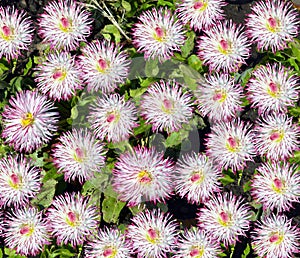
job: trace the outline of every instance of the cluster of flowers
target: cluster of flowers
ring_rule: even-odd
[[[166,257],[166,253],[176,253],[175,257],[216,257],[220,250],[219,241],[227,246],[235,243],[239,237],[245,236],[250,227],[251,208],[243,198],[238,198],[231,193],[223,193],[219,180],[223,169],[241,170],[256,156],[262,156],[265,161],[258,168],[252,182],[251,197],[272,213],[256,223],[252,233],[253,247],[258,255],[269,257],[289,257],[299,250],[299,231],[283,213],[292,209],[293,203],[300,201],[300,176],[297,168],[287,162],[299,145],[300,129],[285,112],[297,101],[300,87],[299,78],[288,69],[279,64],[266,64],[255,69],[245,89],[235,81],[231,73],[239,70],[249,57],[251,43],[257,44],[258,51],[270,49],[274,52],[286,48],[288,43],[297,35],[299,20],[290,2],[281,0],[255,2],[246,22],[246,30],[230,21],[225,21],[222,8],[226,2],[222,0],[211,0],[201,1],[183,0],[178,6],[177,15],[166,9],[155,9],[142,13],[132,32],[133,43],[146,59],[157,58],[162,62],[171,57],[185,42],[184,24],[189,24],[193,30],[204,33],[197,42],[198,56],[211,72],[199,82],[199,86],[194,95],[174,80],[163,80],[153,83],[142,96],[139,107],[114,91],[125,81],[129,73],[130,62],[129,57],[119,46],[111,42],[95,40],[81,47],[80,43],[86,41],[92,30],[90,14],[79,4],[71,0],[48,3],[38,22],[40,36],[45,44],[50,44],[51,52],[35,70],[36,90],[19,92],[10,99],[2,114],[3,127],[2,136],[19,153],[31,153],[49,143],[58,129],[59,114],[54,105],[54,101],[67,101],[86,86],[87,91],[103,93],[90,108],[88,117],[91,128],[73,129],[60,136],[51,151],[54,164],[69,182],[78,179],[81,184],[90,179],[105,166],[106,142],[116,143],[128,140],[133,134],[133,129],[138,126],[139,115],[152,125],[152,132],[176,132],[193,117],[194,107],[210,120],[212,127],[206,143],[206,153],[192,153],[184,155],[177,164],[153,148],[138,146],[120,155],[113,170],[113,188],[119,195],[119,199],[133,206],[148,202],[164,202],[175,192],[190,203],[205,204],[197,216],[199,226],[179,235],[179,226],[171,216],[158,210],[145,211],[134,216],[124,235],[116,229],[103,228],[98,231],[99,211],[86,198],[76,193],[57,196],[45,212],[29,205],[30,200],[40,191],[42,182],[41,170],[22,154],[6,156],[0,160],[0,206],[12,208],[12,212],[6,214],[0,231],[7,245],[23,255],[34,255],[39,253],[45,244],[49,244],[51,235],[56,238],[58,244],[69,243],[75,246],[86,243],[86,257],[129,257],[135,253],[139,257]],[[17,57],[31,44],[33,36],[33,25],[25,13],[10,7],[0,7],[0,56],[10,60]],[[242,99],[247,97],[253,108],[257,108],[260,116],[255,125],[244,122],[237,116],[242,109]],[[79,48],[81,54],[76,56],[71,53]]]

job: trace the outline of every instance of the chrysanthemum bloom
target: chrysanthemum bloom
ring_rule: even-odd
[[[41,187],[41,176],[40,178],[41,169],[34,166],[32,160],[27,159],[22,156],[14,156],[16,157],[10,156],[5,157],[0,160],[0,205],[9,206],[13,205],[16,207],[23,206],[32,198],[38,193]]]
[[[57,239],[57,245],[70,243],[74,247],[81,244],[88,239],[89,236],[96,232],[98,222],[98,214],[97,209],[95,206],[88,204],[89,200],[90,199],[82,197],[80,194],[75,195],[75,193],[70,194],[65,192],[65,195],[61,195],[55,198],[52,204],[48,210],[47,217],[49,225],[49,230]]]
[[[49,235],[47,228],[46,221],[42,217],[42,213],[35,208],[31,207],[21,207],[23,208],[17,209],[7,216],[4,223],[6,227],[4,234],[4,240],[6,245],[10,248],[15,249],[17,253],[22,255],[29,256],[34,256],[41,252],[44,245],[50,244],[50,240]]]
[[[262,221],[257,223],[255,228],[252,234],[252,246],[256,253],[261,257],[269,258],[282,257],[296,257],[295,255],[300,252],[300,246],[299,242],[300,236],[299,228],[292,225],[292,220],[290,220],[284,215],[279,215],[271,214],[270,217],[265,217]]]
[[[81,5],[75,1],[71,0],[59,0],[50,2],[44,9],[44,13],[42,14],[40,19],[38,19],[39,31],[40,36],[44,39],[45,42],[49,42],[52,48],[61,49],[67,50],[67,51],[76,49],[82,41],[86,41],[86,38],[90,35],[92,27],[91,25],[92,21],[90,15],[87,11],[83,9],[83,5]]]
[[[114,44],[105,40],[103,41],[96,40],[96,41],[90,43],[82,49],[82,54],[79,58],[78,65],[80,68],[82,77],[85,83],[87,83],[87,89],[89,92],[98,91],[100,90],[101,92],[108,93],[112,92],[117,86],[119,84],[124,82],[128,76],[129,72],[130,61],[127,54],[120,50],[120,46]]]
[[[105,163],[105,156],[106,152],[104,149],[104,145],[98,141],[94,135],[90,132],[86,130],[80,129],[72,129],[74,130],[64,133],[59,139],[59,143],[55,145],[52,156],[54,164],[58,167],[58,172],[64,173],[65,181],[74,181],[77,177],[80,183],[82,183],[90,178],[94,177],[94,173],[100,172]]]
[[[203,64],[208,65],[210,70],[229,72],[237,71],[242,64],[245,64],[245,60],[250,56],[250,44],[248,39],[244,32],[242,32],[243,27],[241,25],[237,25],[231,21],[226,21],[220,22],[219,20],[214,26],[209,29],[205,31],[206,35],[201,36],[199,41],[197,42],[198,54],[199,58],[203,60]]]
[[[251,216],[250,209],[247,204],[243,204],[244,200],[240,197],[236,197],[231,193],[226,193],[222,194],[218,194],[205,203],[205,207],[200,209],[200,211],[198,215],[199,227],[207,232],[207,234],[216,239],[223,242],[227,246],[233,244],[235,244],[239,236],[245,236],[245,232],[249,229],[249,220]]]
[[[54,104],[48,100],[46,96],[40,94],[36,91],[30,91],[28,90],[17,93],[17,95],[9,100],[9,105],[6,106],[2,114],[3,124],[3,128],[2,137],[6,138],[6,141],[16,150],[20,151],[31,152],[39,148],[44,144],[49,142],[54,132],[57,130],[58,114],[55,110]]]
[[[3,55],[8,60],[16,58],[20,55],[22,50],[27,50],[30,45],[32,41],[33,26],[31,20],[27,17],[24,11],[15,10],[14,7],[9,6],[4,8],[0,5],[0,59]]]
[[[258,173],[254,175],[251,192],[254,199],[258,202],[262,203],[265,210],[272,210],[276,208],[278,212],[289,211],[292,206],[294,202],[300,202],[300,175],[297,170],[295,166],[290,165],[287,163],[271,162],[273,163],[264,163],[256,169]]]
[[[169,133],[177,131],[181,128],[183,123],[188,123],[191,118],[193,114],[192,101],[191,94],[183,91],[183,89],[176,81],[172,80],[167,81],[161,80],[162,81],[153,83],[143,95],[140,106],[141,110],[141,114],[146,120],[146,122],[152,124],[152,130],[157,132],[165,130]]]
[[[183,234],[179,237],[178,242],[178,249],[173,257],[174,258],[208,258],[217,257],[221,252],[221,250],[218,242],[213,239],[209,236],[208,236],[206,232],[195,227],[193,227],[189,230],[185,230]]]
[[[207,77],[200,81],[196,94],[197,98],[198,108],[202,115],[205,116],[207,115],[212,121],[227,121],[231,120],[237,116],[237,112],[242,110],[241,104],[242,104],[241,98],[243,97],[243,89],[239,84],[235,84],[234,78],[227,74],[212,74],[207,76]]]
[[[117,229],[104,228],[99,230],[99,231],[95,238],[87,244],[85,253],[85,257],[90,258],[127,258],[131,257],[132,248],[128,242],[123,234]]]
[[[218,20],[223,20],[224,18],[222,7],[227,5],[226,1],[220,0],[182,0],[177,9],[178,17],[184,24],[190,24],[191,29],[195,29],[197,31],[201,31],[202,29],[206,29],[213,25]]]
[[[299,149],[299,145],[300,143],[299,139],[300,135],[300,127],[292,122],[292,117],[282,114],[273,113],[273,114],[264,115],[262,118],[257,121],[257,125],[255,129],[256,136],[254,137],[255,141],[256,150],[259,155],[265,155],[268,159],[275,160],[284,160],[292,156],[294,151]]]
[[[262,0],[257,2],[251,7],[252,13],[248,15],[248,19],[246,19],[247,32],[249,36],[253,43],[257,43],[258,50],[268,50],[270,47],[274,54],[277,50],[281,50],[287,47],[287,43],[294,40],[292,39],[298,35],[299,20],[297,11],[293,7],[290,1],[278,0]]]
[[[119,194],[119,198],[123,201],[129,201],[128,206],[133,206],[146,201],[153,201],[154,203],[163,201],[170,196],[173,190],[173,184],[171,175],[173,171],[173,163],[168,158],[164,160],[164,154],[155,150],[154,148],[137,147],[130,151],[126,152],[120,155],[113,171],[113,189]]]
[[[298,99],[298,93],[300,88],[299,79],[296,75],[291,75],[291,70],[287,69],[280,64],[275,63],[274,65],[266,64],[266,66],[261,66],[252,73],[252,77],[249,81],[247,87],[249,99],[252,104],[252,107],[257,108],[260,114],[264,113],[268,113],[272,111],[279,112],[286,112],[288,106],[294,106],[294,104]]]
[[[206,144],[207,146],[207,155],[217,164],[222,168],[226,169],[231,168],[235,171],[242,169],[245,167],[247,161],[253,161],[253,157],[255,156],[255,148],[253,140],[254,136],[253,132],[250,129],[251,125],[249,123],[245,123],[238,119],[230,122],[220,122],[212,126],[211,131],[212,131],[208,136]]]
[[[112,94],[110,95],[105,95],[97,98],[95,103],[90,108],[89,120],[91,124],[91,128],[94,130],[96,137],[102,140],[106,139],[110,142],[118,142],[128,140],[130,136],[133,132],[134,127],[138,126],[137,119],[137,110],[134,104],[129,100],[125,101],[123,96],[118,95],[120,94]]]
[[[145,59],[153,59],[158,58],[160,62],[162,62],[168,59],[173,55],[174,51],[180,51],[180,47],[184,44],[185,40],[185,33],[184,28],[180,21],[176,20],[176,16],[172,14],[170,10],[161,8],[157,11],[154,7],[152,10],[148,10],[141,14],[138,18],[139,22],[134,25],[133,34],[133,42],[136,46],[138,51],[144,53]]]
[[[175,173],[174,180],[176,191],[182,198],[186,197],[189,203],[199,203],[207,200],[211,197],[214,192],[220,192],[220,184],[217,180],[222,177],[220,169],[219,169],[210,161],[208,157],[201,153],[197,154],[193,152],[193,153],[184,155],[177,163],[175,169]]]
[[[145,212],[141,212],[132,218],[132,224],[128,226],[127,236],[132,243],[133,250],[136,252],[138,258],[146,257],[153,258],[165,258],[167,253],[172,252],[174,249],[178,234],[177,225],[175,221],[170,214],[165,214],[159,210],[151,210],[153,211],[146,210]]]
[[[44,94],[48,94],[51,99],[60,101],[61,100],[68,100],[76,94],[76,90],[83,89],[79,75],[79,70],[75,64],[74,58],[69,53],[63,52],[56,52],[47,56],[47,60],[41,64],[36,68],[37,72],[35,80],[37,84],[38,89]]]

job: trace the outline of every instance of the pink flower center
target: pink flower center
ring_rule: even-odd
[[[64,17],[63,16],[60,20],[60,26],[59,24],[60,29],[64,32],[69,32],[71,31],[71,27],[72,25],[69,19],[68,19]]]
[[[145,184],[151,183],[152,179],[149,173],[150,172],[148,172],[144,170],[143,170],[139,172],[138,175],[139,182]]]
[[[269,26],[273,29],[275,29],[277,25],[277,23],[276,19],[275,19],[272,17],[271,16],[268,20],[268,22]]]
[[[202,257],[202,256],[204,252],[204,251],[201,247],[199,250],[199,246],[198,248],[195,248],[190,251],[189,255],[192,257],[198,258],[199,256],[199,258]]]
[[[156,230],[151,228],[147,230],[147,234],[146,238],[150,243],[154,244],[158,242],[159,238],[159,232]]]
[[[163,100],[163,105],[162,109],[165,113],[170,114],[174,111],[173,110],[174,106],[173,101],[166,99]]]
[[[190,179],[192,183],[197,183],[201,184],[199,183],[203,182],[204,178],[203,172],[201,171],[197,171],[193,173]]]
[[[220,39],[219,46],[219,50],[222,54],[227,55],[227,54],[231,54],[231,45],[229,41],[222,39],[221,41]]]
[[[16,174],[12,174],[10,177],[10,178],[12,182],[12,183],[16,185],[19,184],[20,181],[18,176]]]
[[[229,151],[234,152],[236,152],[238,150],[239,146],[239,141],[234,138],[230,136],[227,140],[226,147]]]
[[[115,120],[116,117],[115,114],[111,113],[113,114],[109,114],[107,117],[106,121],[110,123]]]
[[[25,225],[20,229],[19,233],[22,235],[30,236],[33,232],[34,230],[33,228],[27,225]]]
[[[153,229],[149,229],[148,232],[149,237],[152,239],[153,239],[157,238],[157,234],[155,230]]]
[[[58,80],[63,81],[66,77],[67,73],[65,71],[58,69],[60,70],[56,70],[53,74],[52,77],[54,80]]]
[[[154,39],[160,42],[163,42],[165,39],[165,31],[164,29],[160,27],[156,27],[154,30],[155,32]]]
[[[277,178],[276,177],[273,181],[272,189],[276,192],[276,193],[281,194],[285,192],[285,186],[283,181]]]
[[[277,92],[278,90],[278,88],[276,84],[272,82],[269,84],[269,86],[271,91],[273,92]]]
[[[280,244],[283,240],[284,239],[283,235],[278,233],[278,232],[274,233],[273,234],[269,239],[270,242],[276,244]]]
[[[82,162],[83,161],[85,157],[85,153],[83,149],[82,151],[82,149],[78,147],[78,148],[75,149],[75,158],[74,156],[75,161],[80,162]]]
[[[267,90],[269,95],[272,97],[277,97],[279,93],[280,89],[280,88],[276,83],[272,82],[270,82],[269,87]]]
[[[12,34],[12,32],[10,28],[11,27],[9,27],[5,25],[2,27],[2,38],[6,40],[9,40]]]
[[[77,226],[78,222],[78,220],[76,214],[73,212],[71,211],[67,213],[67,218],[66,222],[72,227]]]
[[[274,181],[274,185],[278,188],[282,188],[283,186],[283,185],[281,181],[282,180],[280,180],[277,178],[275,178]]]
[[[270,137],[269,137],[271,141],[275,142],[279,142],[277,143],[281,142],[284,136],[284,133],[279,131],[275,131],[271,133]]]
[[[220,219],[219,222],[222,226],[229,226],[231,221],[231,219],[228,213],[227,213],[223,211],[219,214]]]
[[[108,67],[108,65],[107,61],[103,59],[99,59],[98,62],[98,70],[103,73]]]
[[[227,49],[228,51],[229,46],[228,42],[225,40],[223,38],[220,42],[220,47],[221,45],[222,49],[226,51]]]
[[[195,3],[194,4],[194,9],[199,9],[203,7],[204,6],[203,2],[197,2]]]
[[[222,103],[225,101],[226,97],[226,93],[221,90],[216,90],[215,93],[214,97],[213,95],[213,100]]]
[[[104,250],[103,255],[105,257],[111,257],[113,255],[114,251],[112,248],[108,248]]]

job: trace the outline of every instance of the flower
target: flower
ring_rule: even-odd
[[[75,1],[71,0],[58,0],[57,2],[55,1],[50,2],[45,8],[44,6],[44,12],[38,20],[39,30],[39,34],[45,41],[50,43],[51,48],[62,49],[67,51],[76,49],[82,41],[86,41],[86,38],[90,35],[92,28],[91,24],[92,20],[89,13],[85,10],[83,10],[83,6]]]
[[[188,123],[192,117],[193,113],[191,94],[187,92],[183,92],[182,88],[175,80],[171,80],[167,81],[161,80],[160,82],[156,82],[151,85],[143,95],[142,98],[140,107],[141,109],[141,114],[146,120],[146,122],[152,124],[152,131],[161,131],[165,130],[169,133],[177,131],[181,128],[183,123]]]
[[[48,234],[46,222],[42,217],[42,213],[35,208],[31,207],[23,207],[12,211],[10,215],[9,214],[3,224],[7,227],[4,233],[4,240],[6,245],[10,248],[15,249],[17,253],[22,255],[29,256],[34,256],[41,252],[43,248],[43,246],[50,243],[49,232]]]
[[[182,0],[180,4],[178,4],[178,10],[177,8],[178,18],[185,24],[190,23],[190,28],[200,32],[202,29],[206,29],[214,25],[216,21],[224,19],[224,15],[223,12],[222,7],[227,5],[226,1],[220,0],[197,0],[199,1],[191,0]]]
[[[129,201],[128,205],[133,206],[148,201],[158,202],[163,201],[168,198],[173,190],[173,184],[171,175],[173,171],[173,163],[168,158],[164,160],[164,153],[158,152],[153,148],[139,147],[139,146],[130,151],[128,151],[120,155],[116,163],[113,172],[113,188],[119,195],[119,199],[123,201]]]
[[[17,95],[9,100],[9,105],[6,106],[2,114],[3,120],[3,128],[2,137],[6,138],[6,141],[18,151],[31,152],[41,147],[45,143],[49,142],[53,134],[57,130],[58,114],[59,113],[54,111],[55,108],[52,102],[49,101],[46,96],[40,94],[36,91],[30,91],[28,90],[17,93]]]
[[[54,164],[58,167],[58,171],[64,173],[65,180],[70,182],[76,179],[74,178],[78,178],[81,184],[86,180],[88,180],[93,177],[95,172],[100,172],[102,167],[105,165],[105,156],[106,152],[102,143],[98,142],[95,136],[90,132],[86,128],[85,130],[81,129],[74,129],[70,132],[65,132],[59,139],[59,143],[55,145],[52,156]]]
[[[204,62],[202,63],[209,66],[210,71],[214,70],[218,72],[222,70],[225,72],[232,72],[237,71],[242,64],[245,64],[245,60],[250,56],[250,44],[248,39],[244,32],[242,32],[243,27],[241,25],[237,25],[231,21],[225,21],[221,22],[219,21],[213,26],[209,29],[204,31],[206,35],[201,36],[197,43],[198,53],[199,58]]]
[[[74,57],[71,57],[70,53],[64,52],[56,52],[47,56],[47,60],[40,64],[37,68],[37,72],[35,80],[37,84],[38,89],[44,94],[48,94],[51,99],[60,101],[61,100],[68,100],[76,94],[76,89],[84,89],[81,85],[81,81],[79,77],[79,71],[75,65]]]
[[[287,106],[294,106],[294,102],[298,101],[298,92],[300,88],[300,85],[298,81],[298,77],[290,74],[291,70],[284,67],[280,64],[274,63],[276,64],[270,65],[269,63],[265,66],[261,66],[252,73],[253,78],[250,79],[248,83],[247,88],[249,95],[249,100],[252,104],[252,108],[258,108],[259,114],[266,113],[270,113],[271,111],[278,112],[287,112]]]
[[[292,122],[292,117],[289,118],[287,115],[274,113],[272,114],[264,115],[262,118],[257,120],[257,125],[254,131],[256,135],[255,138],[255,144],[258,155],[265,155],[268,159],[275,160],[284,160],[292,156],[294,150],[298,150],[300,143],[298,139],[300,135],[300,127]]]
[[[242,169],[245,167],[247,161],[252,161],[255,154],[255,148],[253,140],[254,136],[253,132],[250,130],[251,124],[243,122],[239,119],[226,123],[222,121],[212,126],[211,131],[212,131],[208,136],[206,144],[207,148],[206,154],[217,164],[222,168],[226,169],[231,168],[235,171]]]
[[[177,254],[172,257],[177,258],[196,258],[200,257],[205,258],[218,257],[218,254],[222,252],[217,241],[208,236],[206,232],[195,227],[193,227],[189,230],[185,230],[182,236],[179,237],[178,242],[178,249],[176,253]]]
[[[118,142],[128,140],[130,136],[133,132],[134,127],[138,126],[137,121],[137,111],[135,105],[129,100],[125,101],[124,96],[120,96],[119,94],[112,94],[110,95],[103,95],[102,97],[98,97],[95,102],[90,108],[89,119],[93,130],[97,138],[101,140],[107,139],[107,140],[115,143]]]
[[[87,44],[82,50],[82,54],[79,58],[78,65],[81,70],[81,75],[85,83],[87,83],[87,90],[90,92],[102,90],[100,91],[104,93],[109,93],[113,91],[117,86],[117,84],[123,83],[128,76],[129,72],[129,67],[131,62],[128,58],[128,56],[124,51],[120,51],[121,47],[118,45],[114,45],[114,43],[106,41],[101,41],[97,40]]]
[[[284,162],[282,165],[280,162],[274,162],[270,163],[263,163],[260,167],[256,169],[258,173],[254,175],[252,183],[252,188],[251,193],[254,199],[259,202],[263,204],[265,210],[274,210],[275,207],[279,212],[285,211],[289,211],[292,206],[292,203],[296,202],[300,202],[300,175],[297,171],[295,166]]]
[[[153,59],[157,58],[161,62],[171,58],[175,50],[176,51],[181,51],[180,48],[184,44],[185,38],[185,32],[182,24],[177,20],[175,15],[171,14],[170,10],[161,8],[157,11],[154,7],[152,10],[148,10],[142,13],[138,18],[139,22],[134,25],[133,34],[133,44],[135,44],[138,51],[144,53],[145,59]]]
[[[245,232],[249,229],[249,220],[251,216],[250,212],[250,208],[247,204],[243,204],[244,200],[240,197],[236,197],[231,193],[226,193],[222,194],[218,193],[216,196],[212,197],[209,201],[205,203],[205,207],[200,209],[200,211],[198,215],[199,227],[207,232],[208,235],[223,242],[227,246],[233,244],[235,244],[239,236],[245,236]]]
[[[298,32],[299,20],[297,12],[293,7],[290,1],[278,0],[260,0],[251,7],[252,13],[248,15],[248,19],[246,19],[247,33],[253,43],[257,43],[258,50],[267,50],[270,48],[274,53],[287,47],[287,42],[293,41],[293,38],[297,36]]]
[[[60,195],[56,197],[52,203],[52,206],[48,210],[47,216],[47,220],[49,224],[49,230],[53,236],[57,237],[57,245],[70,243],[74,247],[83,243],[97,229],[98,212],[95,206],[89,204],[89,199],[83,197],[79,194],[71,193],[73,194],[65,193],[64,195]]]
[[[197,91],[197,103],[199,103],[198,109],[199,109],[203,116],[207,116],[213,121],[229,121],[236,117],[238,111],[242,110],[241,104],[242,104],[241,98],[243,97],[243,89],[239,84],[235,84],[234,78],[227,74],[211,74],[207,76],[207,77],[200,81]]]
[[[85,254],[87,258],[105,258],[109,257],[113,258],[127,258],[131,257],[132,248],[126,240],[124,235],[117,229],[112,229],[105,227],[106,228],[100,229],[94,240],[90,241],[87,245]]]
[[[300,253],[300,246],[299,242],[300,234],[299,228],[292,225],[292,220],[290,220],[284,215],[278,215],[272,214],[268,217],[264,217],[261,222],[256,223],[256,227],[253,231],[252,236],[252,246],[256,253],[261,257],[269,258],[280,257],[295,257],[296,253]]]
[[[10,206],[14,205],[16,207],[23,206],[40,191],[41,185],[41,169],[34,166],[32,160],[26,159],[23,155],[17,156],[13,156],[9,155],[0,160],[0,204],[6,206]]]
[[[201,153],[197,154],[193,152],[190,154],[183,155],[181,159],[177,163],[175,169],[175,173],[174,180],[176,191],[182,198],[186,197],[189,203],[195,203],[199,204],[201,202],[207,201],[214,193],[220,191],[220,184],[217,180],[222,177],[221,172],[209,159],[206,155]]]
[[[33,28],[31,20],[27,16],[26,18],[26,13],[22,10],[15,10],[12,6],[4,7],[0,6],[0,59],[3,55],[8,60],[16,58],[21,54],[21,50],[27,50],[30,45],[32,41],[33,36],[32,34],[34,29]]]
[[[162,258],[166,257],[166,253],[173,251],[175,246],[175,242],[177,238],[177,225],[175,221],[170,214],[165,214],[158,209],[151,211],[147,210],[138,214],[132,218],[132,223],[128,227],[126,236],[129,238],[132,243],[133,250],[137,253],[137,257],[140,258],[145,257]]]

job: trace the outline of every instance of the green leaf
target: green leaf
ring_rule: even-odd
[[[29,59],[27,63],[25,68],[24,69],[23,75],[27,75],[29,71],[32,67],[33,61],[32,63],[32,59],[30,56]]]
[[[195,70],[200,72],[203,71],[202,62],[197,55],[193,54],[188,58],[188,63],[191,68],[195,69]]]
[[[26,258],[26,256],[24,256],[16,254],[16,251],[12,249],[8,248],[5,247],[4,250],[5,255],[7,255],[7,258]]]
[[[73,257],[77,254],[75,252],[71,252],[71,251],[65,248],[61,248],[56,250],[51,254],[53,254],[55,258],[57,256],[62,257]]]
[[[46,207],[50,206],[51,203],[54,196],[56,187],[57,181],[53,179],[50,179],[44,183],[40,191],[35,198],[30,202],[34,205],[41,205],[46,208]]]
[[[253,68],[250,68],[246,70],[240,75],[239,80],[240,81],[242,86],[245,86],[248,82],[252,75]]]
[[[168,212],[168,208],[167,204],[163,203],[157,203],[157,205],[156,205],[161,211],[165,213]]]
[[[130,3],[124,0],[122,0],[122,7],[127,11],[125,12],[130,12],[131,11],[131,7]]]
[[[251,181],[250,180],[244,184],[243,187],[243,191],[246,192],[250,190],[251,190]]]
[[[250,252],[251,250],[250,246],[248,243],[242,255],[242,258],[246,258]]]
[[[220,180],[223,185],[224,186],[225,186],[231,183],[235,182],[235,174],[229,169],[225,171],[223,171],[224,178],[223,176]]]
[[[119,215],[126,203],[124,202],[118,201],[116,198],[108,196],[105,196],[105,197],[102,204],[102,208],[103,218],[105,222],[110,223],[117,223],[119,219]]]
[[[136,136],[149,130],[150,130],[151,126],[150,124],[146,124],[145,121],[146,120],[141,119],[140,124],[138,127],[134,128],[134,135]]]
[[[181,56],[185,58],[189,56],[189,54],[193,51],[194,47],[194,45],[195,33],[192,31],[188,32],[187,33],[187,38],[184,45],[181,48],[182,52]]]
[[[152,60],[154,59],[147,60],[146,64],[145,65],[145,73],[147,77],[153,77],[157,76],[158,72],[159,73],[158,61],[157,57],[156,59]]]
[[[70,116],[74,121],[78,116],[78,111],[77,106],[74,106],[71,110],[71,116]]]
[[[120,33],[118,29],[115,25],[111,24],[106,25],[101,31],[103,35],[106,39],[110,40],[110,38],[106,35],[109,34],[110,34],[114,36],[116,44],[117,43],[119,43],[121,38],[121,37]]]
[[[165,142],[165,146],[166,148],[179,145],[180,143],[181,145],[182,138],[181,140],[181,136],[179,132],[174,132],[170,134],[167,138]]]
[[[0,258],[3,258],[3,253],[1,248],[0,251]]]
[[[135,206],[129,207],[129,209],[131,212],[133,216],[134,216],[139,213],[143,211],[144,209],[145,211],[146,205],[144,204],[140,204]]]
[[[100,173],[95,173],[95,177],[85,182],[82,188],[82,193],[83,195],[87,195],[91,193],[96,189],[102,191],[104,190],[107,185],[109,181],[109,173],[99,172]]]

